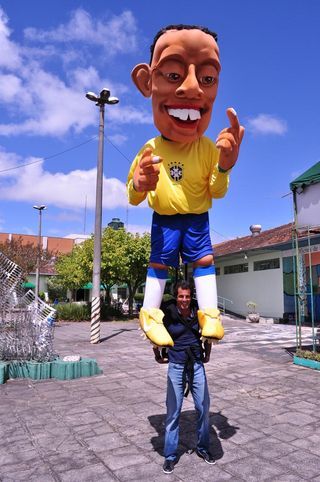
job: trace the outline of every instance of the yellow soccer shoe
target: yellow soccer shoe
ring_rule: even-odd
[[[198,310],[198,319],[201,330],[201,333],[204,338],[208,339],[208,341],[216,342],[222,339],[224,335],[224,329],[220,319],[220,311],[217,309],[209,308],[204,310]]]
[[[139,318],[141,328],[145,334],[152,344],[161,347],[170,347],[174,345],[174,343],[170,335],[166,329],[163,324],[163,320],[164,314],[161,309],[153,308],[141,308]]]

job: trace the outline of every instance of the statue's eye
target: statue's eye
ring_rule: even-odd
[[[177,73],[173,72],[168,73],[164,74],[168,81],[173,82],[177,82],[181,79],[181,75]]]
[[[216,77],[212,76],[204,76],[200,77],[199,81],[202,85],[206,86],[210,86],[215,84],[216,82]]]

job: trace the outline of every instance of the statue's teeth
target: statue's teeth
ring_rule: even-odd
[[[181,120],[186,121],[188,118],[193,121],[201,118],[200,110],[196,109],[179,109],[169,108],[168,111],[169,115],[180,119]]]

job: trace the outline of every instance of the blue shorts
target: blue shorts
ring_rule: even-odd
[[[154,211],[153,215],[151,235],[151,251],[150,262],[162,264],[169,266],[178,267],[180,263],[179,260],[179,255],[181,256],[183,263],[195,262],[205,256],[213,254],[212,244],[210,238],[208,213],[193,214],[160,215]]]

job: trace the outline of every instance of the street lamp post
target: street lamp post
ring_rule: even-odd
[[[42,211],[47,208],[46,207],[45,205],[39,205],[41,206],[34,205],[33,208],[39,211],[39,220],[38,241],[38,252],[37,257],[36,272],[36,276],[35,297],[37,301],[39,294],[39,290],[40,270],[41,250],[41,239],[42,219]]]
[[[101,90],[99,97],[94,92],[89,92],[85,95],[88,99],[96,103],[100,110],[99,133],[98,155],[97,164],[96,197],[95,218],[94,241],[93,273],[92,282],[91,324],[90,333],[90,343],[95,344],[100,343],[100,296],[101,274],[101,246],[102,224],[102,210],[103,188],[103,168],[104,146],[104,122],[105,104],[111,105],[119,103],[119,100],[115,97],[110,96],[110,91],[105,88]]]

